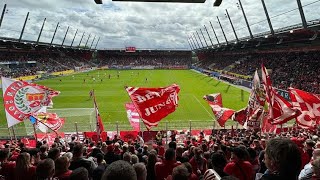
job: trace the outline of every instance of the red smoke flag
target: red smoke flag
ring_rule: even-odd
[[[263,107],[265,103],[265,94],[262,87],[261,86],[260,80],[256,69],[252,83],[252,88],[250,94],[248,103],[247,107],[246,122],[248,128],[260,128],[260,122],[261,118],[260,117],[262,113]]]
[[[268,119],[270,120],[271,124],[282,124],[296,117],[297,113],[292,109],[291,110],[292,105],[290,103],[277,93],[277,91],[272,86],[272,84],[266,68],[262,64],[262,77],[265,91],[266,95],[266,101],[268,105]]]
[[[2,85],[4,106],[8,125],[10,127],[21,122],[25,119],[28,119],[30,115],[39,111],[42,107],[49,106],[53,106],[52,99],[53,97],[58,96],[60,92],[54,90],[44,86],[31,83],[23,81],[19,81],[3,77],[2,78]]]
[[[167,87],[153,88],[126,87],[126,90],[138,112],[140,116],[149,131],[153,127],[157,126],[161,119],[162,119],[170,114],[175,111],[178,104],[178,94],[180,90],[179,86],[175,84]]]
[[[101,116],[100,116],[97,104],[95,95],[93,93],[94,102],[94,106],[96,114],[96,131],[99,136],[100,136],[103,131],[104,133],[104,126],[102,122]]]
[[[138,112],[135,107],[133,103],[126,103],[125,106],[127,112],[127,116],[130,123],[133,129],[137,132],[141,131],[140,130],[140,117]]]
[[[222,97],[220,93],[216,93],[218,94],[213,94],[205,95],[204,98],[208,103],[212,109],[213,112],[215,116],[217,121],[221,127],[223,127],[228,119],[233,115],[235,111],[231,109],[225,108],[222,107]]]
[[[299,89],[289,88],[289,93],[292,101],[293,109],[294,109],[301,113],[296,117],[296,121],[298,125],[304,128],[314,128],[315,126],[316,125],[320,123],[320,95],[316,94],[314,94],[300,90]]]

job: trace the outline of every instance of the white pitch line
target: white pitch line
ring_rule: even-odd
[[[214,119],[216,118],[204,107],[198,99],[197,96],[196,98],[194,94],[193,96],[203,108],[209,115],[211,117]]]

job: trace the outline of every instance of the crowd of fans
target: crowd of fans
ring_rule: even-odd
[[[99,66],[107,66],[105,65],[111,66],[113,65],[130,66],[175,66],[173,65],[180,66],[191,65],[191,53],[189,52],[171,52],[165,51],[151,52],[148,51],[144,52],[129,53],[121,52],[111,52],[101,53],[98,58],[100,61]]]
[[[50,147],[46,141],[38,142],[36,148],[28,148],[21,142],[8,141],[0,146],[0,174],[2,179],[10,180],[57,179],[64,180],[68,179],[87,180],[123,180],[201,180],[228,179],[251,180],[255,179],[270,180],[320,179],[320,146],[319,131],[301,130],[293,129],[287,132],[283,132],[277,135],[248,130],[214,130],[207,140],[202,132],[196,137],[187,136],[185,142],[176,142],[174,136],[168,146],[162,145],[162,136],[159,132],[152,143],[145,143],[140,135],[134,140],[124,141],[116,135],[113,139],[109,138],[105,141],[94,142],[89,139],[78,141],[74,136],[69,143],[58,136]]]
[[[74,54],[77,53],[68,53],[68,56],[64,53],[41,53],[33,52],[35,53],[17,52],[12,52],[0,51],[0,62],[3,62],[2,67],[0,67],[0,76],[10,77],[14,78],[22,76],[35,75],[40,71],[48,73],[57,72],[66,70],[75,69],[75,67],[80,67],[87,66],[91,67],[86,59],[80,58]]]
[[[310,92],[320,94],[320,65],[318,62],[320,59],[320,55],[319,51],[312,51],[310,52],[291,52],[257,53],[250,53],[230,55],[231,54],[223,55],[218,55],[211,57],[204,61],[204,67],[209,68],[211,64],[215,65],[210,69],[224,70],[228,67],[227,71],[230,72],[243,75],[253,75],[255,70],[260,68],[263,63],[267,69],[271,69],[272,71],[270,74],[272,80],[273,86],[281,89],[285,89],[290,86]]]

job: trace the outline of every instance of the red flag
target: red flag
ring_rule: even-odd
[[[138,112],[135,107],[133,103],[126,103],[125,106],[127,112],[127,116],[130,123],[134,130],[138,132],[140,131],[140,117]]]
[[[232,118],[231,119],[235,121],[236,121],[243,126],[246,120],[247,114],[247,108],[242,108],[244,109],[241,109],[233,114]]]
[[[293,109],[294,109],[300,112],[300,114],[296,117],[296,121],[298,125],[304,128],[314,128],[315,126],[316,125],[320,123],[320,95],[314,94],[297,89],[291,88],[289,88],[289,93],[292,101]]]
[[[94,101],[94,106],[96,114],[96,130],[98,135],[100,136],[103,131],[104,133],[104,126],[102,122],[101,116],[100,116],[97,104],[95,95],[93,93]]]
[[[213,94],[205,95],[204,98],[208,103],[212,109],[213,112],[220,126],[224,126],[226,121],[232,116],[235,111],[231,109],[225,108],[222,107],[222,97],[220,93],[216,93],[218,94]]]
[[[263,114],[263,118],[262,122],[261,131],[264,133],[276,133],[277,131],[277,125],[272,125],[269,121],[268,116],[268,112],[264,112]]]
[[[268,117],[272,124],[282,124],[296,117],[297,113],[292,109],[291,110],[292,105],[290,103],[277,93],[277,92],[272,86],[272,84],[266,68],[262,64],[262,76],[264,87],[266,94],[266,99],[268,106]]]
[[[221,107],[217,105],[210,105],[214,114],[216,118],[216,119],[221,127],[223,127],[228,119],[230,119],[232,115],[233,115],[235,111],[231,109]]]
[[[180,90],[179,86],[175,84],[167,87],[155,88],[145,88],[131,87],[127,87],[126,90],[137,110],[139,114],[147,128],[149,131],[153,127],[157,126],[161,119],[165,117],[175,111],[178,104],[178,94]]]

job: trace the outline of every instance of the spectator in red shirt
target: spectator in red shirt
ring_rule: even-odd
[[[207,160],[203,157],[202,153],[203,153],[201,149],[199,147],[195,147],[197,148],[194,148],[194,156],[190,159],[189,163],[191,164],[193,173],[197,175],[199,178],[199,176],[204,174],[207,169]]]
[[[9,150],[7,149],[2,149],[4,150],[0,150],[0,175],[4,176],[6,178],[4,179],[13,180],[14,178],[14,173],[16,165],[16,162],[12,161],[8,161],[9,155]]]
[[[166,150],[165,155],[165,160],[164,158],[163,162],[159,162],[155,164],[155,170],[156,180],[162,180],[172,174],[172,170],[177,166],[181,164],[181,163],[176,161],[175,156],[175,150],[170,148]]]
[[[16,162],[16,167],[15,172],[16,180],[34,180],[36,177],[36,167],[31,164],[30,159],[30,154],[25,152],[19,155]]]
[[[69,178],[72,172],[73,171],[68,169],[70,165],[70,161],[69,158],[68,158],[64,156],[60,157],[55,161],[55,173],[54,177],[56,177],[60,180],[69,180]]]
[[[189,176],[188,180],[198,180],[199,179],[196,174],[195,175],[192,171],[192,167],[190,163],[189,162],[186,162],[182,164],[187,168],[189,175]]]
[[[250,162],[249,162],[245,160],[248,156],[248,153],[245,148],[238,147],[234,147],[236,148],[231,149],[231,162],[230,162],[225,166],[224,171],[224,172],[237,178],[240,180],[249,180],[253,179],[253,168]]]

